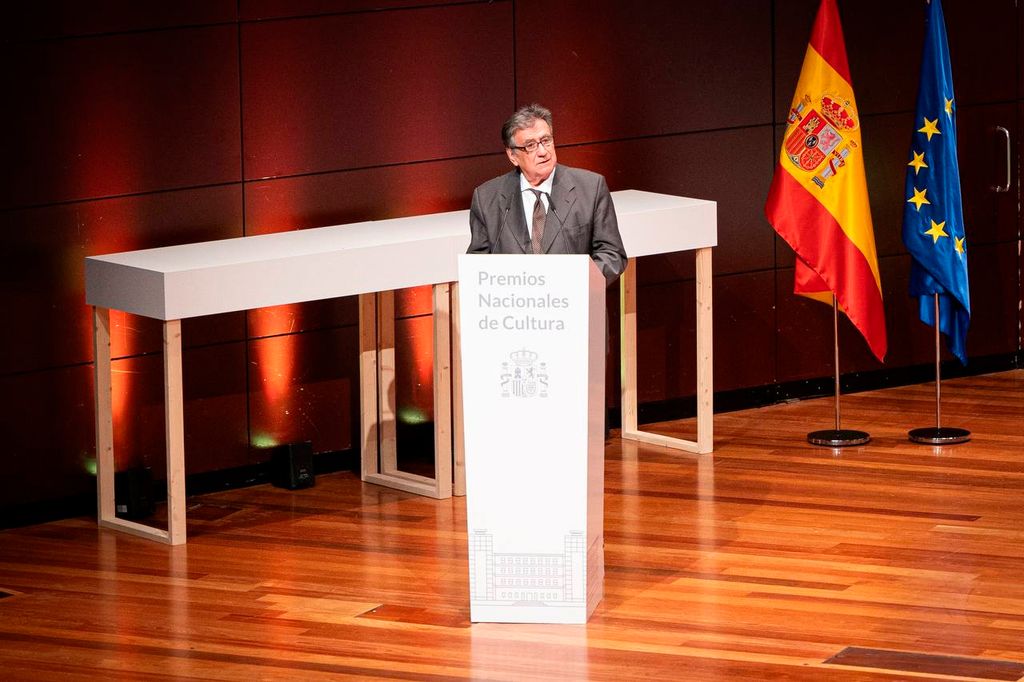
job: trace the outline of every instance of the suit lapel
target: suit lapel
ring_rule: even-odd
[[[513,170],[508,175],[502,187],[502,197],[500,207],[503,215],[507,216],[505,230],[511,237],[508,241],[514,244],[524,253],[530,252],[530,238],[520,194],[519,179],[520,174],[518,170]]]
[[[549,217],[546,221],[541,247],[543,254],[548,252],[556,237],[563,227],[572,207],[576,200],[575,184],[564,166],[558,165],[555,172],[550,199]],[[555,216],[556,220],[549,219],[552,214]]]

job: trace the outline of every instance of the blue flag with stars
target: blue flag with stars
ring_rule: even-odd
[[[928,13],[914,128],[906,179],[906,198],[902,233],[904,243],[911,255],[910,295],[919,298],[919,314],[923,322],[934,326],[935,293],[939,299],[939,329],[946,335],[949,349],[965,365],[967,360],[966,338],[970,317],[970,308],[966,245],[962,211],[956,137],[956,107],[945,26],[940,0],[931,0]]]

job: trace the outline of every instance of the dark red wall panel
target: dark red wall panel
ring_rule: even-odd
[[[725,391],[770,384],[776,380],[771,360],[775,351],[774,325],[773,272],[764,271],[716,277],[713,291],[715,316],[714,329],[715,391]]]
[[[863,120],[862,141],[876,247],[879,257],[906,253],[902,238],[902,223],[906,196],[904,186],[913,130],[913,114],[906,112],[895,114],[866,116]]]
[[[714,253],[714,272],[720,274],[764,269],[773,267],[773,232],[764,218],[763,209],[772,170],[772,132],[769,126],[701,133],[559,148],[558,156],[560,162],[592,169],[605,175],[612,190],[633,189],[709,199],[718,202],[718,246]],[[645,265],[642,276],[644,282],[692,275],[693,253],[658,257],[658,264]]]
[[[258,339],[249,342],[249,408],[254,461],[267,460],[267,453],[260,448],[301,440],[311,440],[315,452],[359,448],[358,391],[358,331],[353,327],[323,330]]]
[[[1015,62],[1018,66],[1017,71],[1018,76],[1017,80],[1016,97],[1019,98],[1024,91],[1024,69],[1020,69],[1020,64],[1024,63],[1024,13],[1018,11],[1017,16],[1017,28],[1016,43],[1017,51],[1015,57]]]
[[[494,127],[494,139],[484,156],[396,166],[387,166],[309,176],[250,182],[246,184],[246,235],[276,232],[467,209],[475,186],[512,168],[501,149],[499,120]]]
[[[11,45],[4,65],[10,84],[1,120],[4,130],[17,132],[9,136],[6,164],[18,170],[0,185],[0,208],[237,181],[240,164],[239,86],[236,28],[224,26],[115,35],[54,42]]]
[[[119,32],[138,31],[229,22],[233,22],[237,19],[236,0],[176,0],[172,2],[140,2],[136,0],[104,0],[89,2],[78,0],[39,0],[35,2],[11,4],[5,11],[4,33],[18,40],[80,36]]]
[[[517,100],[521,105],[537,100],[556,112],[555,140],[563,144],[759,124],[770,121],[771,65],[767,58],[771,43],[770,1],[766,0],[727,0],[686,8],[671,0],[627,4],[610,0],[579,0],[557,3],[534,1],[516,3],[516,58]]]
[[[774,326],[772,272],[767,272],[715,277],[713,287],[714,323],[714,383],[716,392],[773,383]],[[638,395],[641,403],[694,395],[696,382],[695,315],[695,292],[693,279],[642,287],[638,291]]]
[[[1018,9],[1016,0],[990,0],[984,3],[959,2],[946,0],[943,5],[948,37],[954,85],[958,101],[961,106],[975,104],[1008,101],[1020,96],[1016,86],[1018,68]]]
[[[435,0],[239,0],[241,20],[245,21],[292,17],[349,13],[371,10],[396,9],[441,4]]]
[[[977,246],[969,251],[969,260],[972,312],[971,324],[967,340],[968,355],[976,356],[1011,353],[1020,349],[1016,313],[1020,306],[1020,289],[1013,286],[1015,276],[1019,276],[1019,248],[1017,243],[1007,242],[998,244]]]
[[[244,343],[237,342],[186,350],[183,354],[184,422],[186,473],[191,474],[241,466],[248,463],[246,400],[246,360]],[[150,466],[156,479],[164,479],[166,463],[163,363],[162,355],[155,354],[114,361],[112,379],[114,426],[114,453],[118,469],[141,466]]]
[[[0,376],[0,428],[6,437],[0,457],[3,473],[0,477],[0,516],[3,507],[51,500],[92,493],[95,489],[94,467],[95,449],[92,368],[89,364],[51,370]]]
[[[673,396],[690,395],[695,392],[695,293],[693,280],[656,284],[639,288],[637,292],[637,394],[639,403],[669,399]]]
[[[443,6],[401,11],[364,13],[246,24],[242,27],[245,175],[251,179],[489,153],[500,144],[500,126],[513,102],[511,7],[510,3]]]
[[[777,348],[777,381],[781,383],[791,381],[831,375],[833,371],[833,317],[832,306],[793,294],[793,271],[790,267],[776,270]],[[840,311],[839,322],[840,372],[847,373],[879,369],[883,366],[871,354],[864,339]],[[884,288],[890,278],[889,263],[900,257],[879,258],[880,273]],[[885,300],[887,313],[892,302]],[[890,346],[894,342],[890,336]]]
[[[20,333],[0,334],[0,373],[44,368],[92,360],[92,315],[85,303],[84,258],[90,255],[241,236],[241,188],[234,185],[0,212],[0,227],[10,264],[0,271],[0,305],[19,321]],[[158,350],[162,342],[159,323],[114,312],[112,316],[112,345],[115,356]],[[243,337],[241,314],[200,318],[185,322],[183,334],[186,346]]]
[[[911,259],[907,253],[898,256],[883,258],[880,263],[883,279],[883,292],[886,314],[886,322],[889,344],[885,365],[891,367],[902,367],[913,365],[927,364],[934,361],[934,341],[933,328],[921,322],[919,315],[918,298],[909,296],[909,283]],[[863,355],[859,355],[863,362],[871,362]],[[854,348],[860,345],[854,336]],[[943,358],[953,357],[946,353]]]

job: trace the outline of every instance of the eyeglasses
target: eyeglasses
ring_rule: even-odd
[[[513,145],[512,148],[530,154],[532,154],[537,151],[540,145],[543,145],[546,150],[551,150],[554,143],[553,136],[548,135],[536,140],[531,140],[522,146],[517,146]]]

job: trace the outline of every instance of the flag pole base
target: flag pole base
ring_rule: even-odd
[[[871,438],[867,432],[857,430],[845,429],[828,429],[808,433],[807,438],[808,442],[814,445],[829,447],[845,447],[862,445],[870,442]]]
[[[926,427],[910,430],[908,433],[909,440],[916,443],[938,445],[956,444],[965,442],[970,440],[971,434],[970,430],[952,427]]]

